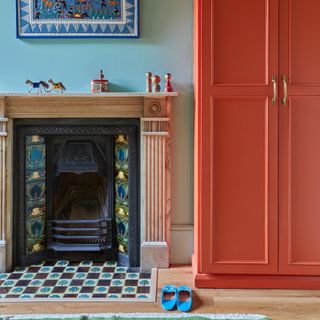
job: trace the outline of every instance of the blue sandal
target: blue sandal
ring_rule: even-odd
[[[177,291],[178,291],[177,296],[177,304],[178,310],[182,312],[186,312],[190,311],[192,304],[192,291],[189,287],[185,286],[180,286]]]
[[[161,298],[161,302],[162,308],[168,311],[170,311],[174,309],[176,305],[177,299],[177,289],[175,286],[167,285],[162,288]]]

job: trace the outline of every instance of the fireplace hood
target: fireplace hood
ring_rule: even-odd
[[[59,149],[56,154],[58,158],[56,162],[55,171],[55,175],[58,176],[62,173],[73,173],[77,174],[90,173],[97,173],[101,175],[105,174],[106,170],[106,153],[102,151],[103,146],[101,146],[93,140],[81,141],[75,141],[69,140],[62,144],[56,145]]]

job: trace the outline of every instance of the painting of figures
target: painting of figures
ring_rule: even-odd
[[[33,11],[34,19],[116,19],[121,20],[122,6],[122,0],[33,0]]]
[[[108,37],[112,38],[117,37],[139,37],[139,0],[17,0],[17,38],[29,38],[40,37],[44,38],[65,37]]]

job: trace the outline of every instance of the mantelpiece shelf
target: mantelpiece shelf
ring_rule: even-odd
[[[170,103],[170,98],[178,96],[177,92],[166,93],[166,92],[157,93],[129,92],[111,92],[109,93],[101,93],[97,94],[85,93],[44,94],[8,93],[0,93],[0,116],[11,118],[104,118],[108,117],[127,118],[160,117],[167,114],[166,108]],[[155,107],[154,111],[148,112],[149,107]]]

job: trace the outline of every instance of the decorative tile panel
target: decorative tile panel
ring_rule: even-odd
[[[128,253],[128,232],[129,228],[128,223],[129,208],[128,203],[128,184],[129,174],[128,141],[128,135],[116,135],[115,138],[115,207],[116,213],[117,235],[118,240],[119,244],[119,251],[124,253]]]
[[[26,137],[25,146],[25,203],[26,225],[26,253],[29,254],[37,253],[44,250],[46,247],[46,222],[47,218],[46,195],[46,146],[45,139],[40,136],[34,135]]]
[[[31,301],[37,302],[40,299],[47,301],[77,301],[81,300],[86,301],[119,301],[154,302],[156,295],[156,272],[155,268],[151,273],[134,272],[126,267],[118,267],[116,262],[111,261],[103,262],[98,262],[86,261],[80,262],[58,261],[43,261],[41,263],[27,267],[15,269],[12,273],[0,273],[0,301],[3,303],[10,302]],[[90,268],[90,272],[82,272],[80,268],[85,267]]]

